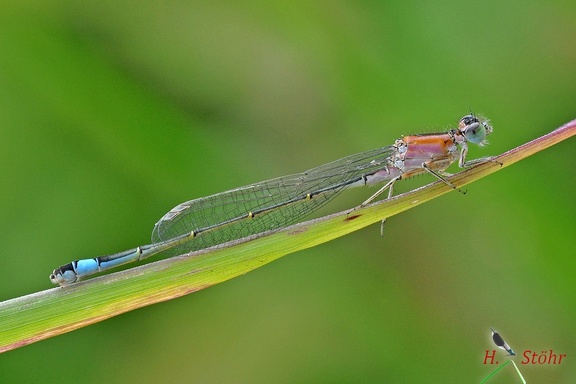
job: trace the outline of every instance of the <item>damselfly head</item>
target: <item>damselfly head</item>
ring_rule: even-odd
[[[488,120],[484,118],[478,117],[472,114],[470,114],[463,117],[460,121],[458,127],[459,132],[464,136],[467,141],[478,145],[483,146],[487,144],[486,136],[491,133],[492,133],[493,129],[491,125],[489,125]]]

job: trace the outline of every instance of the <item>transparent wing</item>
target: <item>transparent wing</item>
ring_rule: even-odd
[[[172,209],[157,222],[152,233],[153,244],[161,243],[193,231],[197,234],[195,238],[174,248],[171,253],[192,251],[205,248],[269,230],[281,228],[297,222],[334,198],[345,188],[355,183],[361,183],[363,178],[388,167],[390,157],[394,151],[394,147],[390,146],[352,155],[312,169],[302,173],[285,176],[268,180],[209,196],[185,202]]]

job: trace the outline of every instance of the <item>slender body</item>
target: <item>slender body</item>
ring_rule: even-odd
[[[73,261],[54,270],[49,279],[55,284],[64,285],[73,283],[87,276],[110,269],[123,264],[143,259],[164,251],[171,250],[182,253],[202,249],[269,230],[282,228],[295,223],[325,204],[346,188],[377,184],[387,182],[383,187],[361,205],[368,204],[387,189],[389,198],[393,193],[393,186],[396,181],[424,173],[429,173],[456,189],[444,176],[443,171],[457,160],[461,168],[491,160],[484,158],[466,161],[468,142],[483,146],[486,142],[486,136],[493,131],[487,121],[468,114],[461,119],[457,128],[447,132],[407,136],[399,139],[392,145],[352,155],[301,173],[268,180],[182,203],[168,212],[155,224],[152,236],[152,244],[115,254],[93,258]]]

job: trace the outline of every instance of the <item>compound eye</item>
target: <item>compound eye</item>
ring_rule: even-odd
[[[478,123],[477,120],[466,126],[465,127],[462,133],[466,139],[468,141],[475,144],[480,144],[484,143],[484,141],[487,135],[486,127],[482,124]]]
[[[460,119],[459,126],[460,129],[464,128],[469,125],[476,122],[477,124],[479,121],[474,115],[470,114],[471,115],[467,115]]]

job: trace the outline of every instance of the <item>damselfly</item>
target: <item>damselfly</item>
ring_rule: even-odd
[[[493,340],[497,347],[498,347],[508,352],[508,356],[516,356],[516,354],[504,340],[499,333],[492,328],[491,328]]]
[[[182,253],[206,248],[266,231],[282,228],[295,223],[325,204],[347,188],[388,182],[361,205],[366,205],[387,189],[389,198],[393,193],[393,186],[396,181],[424,173],[429,173],[456,190],[454,185],[447,180],[444,170],[457,160],[461,168],[492,160],[488,157],[467,161],[468,142],[482,146],[487,143],[486,136],[493,131],[486,119],[470,114],[460,120],[457,128],[443,133],[434,133],[406,136],[399,139],[392,145],[352,155],[300,173],[268,180],[182,203],[168,212],[155,224],[152,235],[152,244],[142,246],[120,253],[88,259],[77,260],[55,269],[49,278],[54,284],[65,285],[73,283],[85,277],[128,263],[144,259],[170,249]]]

